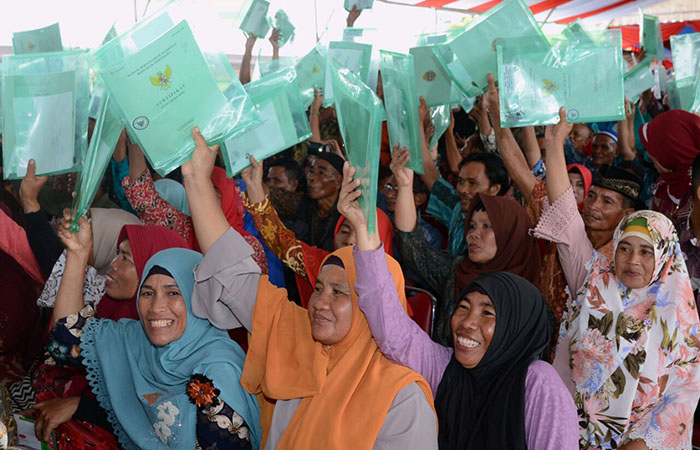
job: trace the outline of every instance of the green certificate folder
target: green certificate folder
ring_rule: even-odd
[[[275,72],[288,68],[293,67],[297,61],[292,57],[281,57],[275,60],[265,61],[261,61],[258,58],[258,67],[260,72],[260,76],[263,77]]]
[[[86,51],[72,50],[73,51],[4,56],[2,65],[3,159],[3,175],[5,179],[19,179],[24,177],[30,158],[36,161],[38,175],[60,174],[74,171],[78,168],[87,145],[87,133],[89,90],[89,75]]]
[[[638,100],[642,93],[656,85],[656,81],[650,67],[650,60],[647,59],[639,64],[623,76],[624,84],[625,97],[629,100],[634,103]]]
[[[688,34],[671,36],[671,40],[670,38],[676,80],[683,80],[687,79],[694,80],[698,72],[698,68],[700,63],[700,33],[692,33]]]
[[[38,29],[18,32],[13,33],[12,41],[13,47],[13,53],[16,55],[32,53],[54,52],[63,50],[62,41],[58,22],[46,27]]]
[[[345,67],[360,78],[363,83],[367,83],[369,78],[372,48],[372,45],[352,42],[334,41],[329,43],[327,54],[326,72],[325,83],[323,91],[324,99],[323,106],[331,106],[334,102],[333,85],[331,81],[331,67],[332,62],[337,62],[340,67]]]
[[[387,119],[388,130],[391,147],[398,142],[400,147],[409,149],[411,158],[408,167],[418,173],[423,175],[422,144],[418,111],[419,103],[416,87],[413,56],[390,52],[380,51],[385,110]]]
[[[225,141],[223,145],[223,154],[228,176],[232,177],[250,165],[249,158],[252,154],[259,162],[307,139],[311,136],[309,125],[298,87],[295,81],[296,74],[293,68],[289,68],[282,71],[276,72],[246,85],[250,98],[258,108],[261,124],[243,133],[237,135]]]
[[[487,90],[487,74],[491,73],[497,76],[497,66],[496,45],[501,39],[514,38],[522,39],[528,38],[533,50],[549,51],[550,46],[526,3],[522,0],[504,0],[489,11],[476,19],[463,31],[445,43],[436,45],[436,54],[441,61],[447,72],[466,95],[473,96]],[[476,87],[481,92],[476,92],[472,86]]]
[[[594,39],[585,28],[582,23],[580,19],[577,20],[569,24],[562,32],[563,36],[570,40],[577,41],[585,43],[594,43]]]
[[[660,24],[658,17],[644,14],[642,14],[640,30],[640,42],[647,51],[647,56],[652,59],[661,60],[665,59],[665,54]]]
[[[267,19],[267,15],[269,8],[269,2],[262,0],[253,0],[243,19],[239,28],[246,33],[255,35],[256,37],[260,39],[264,38],[270,30],[270,26]]]
[[[321,44],[317,44],[308,54],[296,62],[295,69],[297,74],[296,81],[300,89],[303,103],[305,108],[309,107],[315,98],[314,88],[323,89],[325,83],[326,65],[326,48]]]
[[[350,11],[356,4],[358,10],[371,9],[375,0],[344,0],[344,10]]]
[[[618,121],[624,119],[623,65],[620,34],[614,33],[612,38],[593,44],[567,40],[556,40],[550,51],[543,51],[536,46],[531,46],[529,40],[511,39],[500,41],[498,45],[498,62],[500,85],[501,123],[503,127],[519,127],[531,125],[543,125],[557,123],[559,107],[566,106],[568,119],[572,123],[587,122]]]
[[[191,131],[194,126],[198,126],[206,140],[211,144],[220,143],[232,135],[236,115],[216,83],[186,21],[182,21],[145,47],[112,66],[101,70],[99,74],[121,111],[131,136],[137,140],[154,169],[163,176],[189,159],[194,148]]]
[[[382,103],[373,91],[356,75],[348,69],[333,62],[331,77],[336,95],[336,111],[340,129],[345,145],[346,154],[349,162],[355,169],[355,179],[360,180],[360,187],[362,193],[358,201],[367,221],[368,230],[371,234],[376,228],[376,210],[381,132],[381,125],[384,114]]]
[[[695,84],[692,79],[686,78],[681,80],[675,80],[668,83],[669,89],[669,97],[671,109],[679,109],[687,111],[690,111],[694,101],[694,90]]]
[[[277,44],[281,47],[291,40],[294,40],[295,28],[293,24],[290,21],[287,15],[283,10],[279,10],[275,15],[275,27],[278,31],[280,37]]]
[[[77,231],[77,222],[79,218],[86,214],[92,203],[113,153],[123,127],[119,111],[111,100],[107,92],[101,102],[96,122],[88,148],[82,163],[82,169],[77,179],[71,210],[73,219],[72,230]]]
[[[418,97],[424,96],[427,106],[432,107],[447,104],[459,102],[458,91],[453,88],[454,83],[445,69],[438,59],[430,46],[423,46],[411,48],[409,53],[413,56],[415,63],[414,70]]]

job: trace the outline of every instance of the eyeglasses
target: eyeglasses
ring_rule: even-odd
[[[393,185],[389,183],[388,183],[384,185],[383,184],[382,189],[388,192],[395,191],[393,192],[398,192],[399,188],[398,186]]]

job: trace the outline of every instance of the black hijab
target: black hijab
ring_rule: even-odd
[[[539,290],[532,284],[519,276],[505,272],[492,272],[481,275],[466,287],[460,299],[474,291],[488,295],[493,302],[496,312],[496,324],[492,340],[483,358],[474,369],[466,369],[452,356],[436,392],[435,405],[439,422],[439,449],[444,450],[458,450],[477,449],[481,450],[526,449],[525,424],[525,382],[529,364],[539,358],[549,339],[549,332],[546,313],[546,305]]]

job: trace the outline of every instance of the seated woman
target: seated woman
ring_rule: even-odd
[[[396,241],[404,263],[412,271],[421,275],[430,288],[439,295],[435,321],[435,340],[446,345],[451,344],[450,317],[463,289],[481,274],[493,271],[506,271],[520,275],[535,285],[539,284],[541,260],[536,242],[528,233],[531,224],[526,210],[511,199],[483,194],[475,195],[466,213],[465,236],[468,248],[468,256],[455,256],[441,252],[428,244],[421,229],[415,224],[417,219],[412,190],[413,171],[404,167],[410,158],[407,149],[400,149],[395,155],[391,165],[398,187],[395,218],[396,232]]]
[[[62,315],[54,307],[53,320],[78,312],[88,303],[95,309],[98,317],[115,321],[123,319],[139,319],[136,301],[140,277],[149,258],[160,250],[175,247],[187,248],[187,243],[174,231],[158,226],[126,225],[121,229],[110,268],[102,282],[104,293],[98,302],[90,301],[85,293],[84,281],[93,242],[92,226],[88,222],[77,235],[67,232],[67,226],[60,231],[60,237],[70,239],[64,242],[67,248],[64,268],[54,302],[58,303],[60,288],[65,287],[66,277],[76,283],[75,276],[79,278],[80,289],[71,298],[70,307],[63,310]],[[92,407],[96,404],[87,382],[85,371],[82,367],[72,367],[56,364],[47,352],[43,361],[31,375],[31,404],[40,411],[40,419],[49,421],[55,427],[67,423],[57,429],[58,440],[71,440],[74,433],[82,433],[82,421],[89,420]],[[65,211],[64,222],[70,220],[69,212]]]
[[[57,320],[49,336],[52,356],[60,363],[85,366],[89,381],[102,409],[94,411],[93,419],[106,416],[123,448],[242,449],[258,448],[260,438],[259,411],[255,397],[245,392],[239,382],[245,356],[242,350],[226,333],[192,314],[191,295],[194,284],[193,269],[201,260],[201,254],[187,249],[168,249],[155,254],[147,263],[139,287],[137,305],[140,320],[122,320],[118,322],[95,318],[93,306],[88,305],[79,312]],[[80,283],[64,276],[56,305],[59,318],[66,310],[68,296],[76,293]],[[36,435],[44,440],[52,430],[40,419],[36,426]],[[81,220],[81,232],[87,221]]]
[[[581,448],[656,449],[690,448],[694,411],[700,395],[700,373],[697,329],[700,324],[690,281],[675,230],[669,219],[654,211],[638,211],[623,218],[614,232],[614,261],[595,251],[586,236],[582,218],[577,212],[576,200],[568,179],[564,160],[563,143],[571,128],[562,107],[559,125],[547,130],[547,191],[551,205],[546,208],[534,232],[536,236],[555,242],[570,292],[574,294],[567,304],[554,365],[573,395],[579,414]]]
[[[301,305],[306,307],[322,262],[327,256],[329,252],[321,248],[311,246],[298,239],[293,231],[286,227],[278,215],[269,198],[265,193],[263,183],[263,165],[250,156],[251,166],[243,170],[241,174],[247,186],[247,193],[242,196],[244,205],[253,218],[256,227],[259,231],[265,243],[295,275],[300,296]],[[334,249],[355,245],[355,231],[341,216],[336,225],[334,233]],[[381,239],[388,254],[392,254],[393,244],[393,226],[389,218],[384,212],[377,208],[377,218],[379,234]]]
[[[262,405],[264,449],[345,449],[437,449],[436,420],[429,386],[416,372],[392,363],[381,354],[359,309],[354,288],[355,274],[352,250],[348,247],[337,250],[327,258],[320,271],[307,310],[289,302],[285,290],[273,287],[251,259],[251,249],[234,229],[229,226],[217,203],[210,176],[218,147],[209,148],[196,128],[193,134],[196,145],[192,159],[181,166],[198,240],[205,253],[204,259],[195,272],[196,285],[193,297],[193,311],[199,316],[208,318],[219,328],[230,328],[242,324],[251,334],[242,383],[249,392],[262,395],[276,403],[274,407],[266,400]],[[390,260],[394,270],[400,270],[394,261]]]
[[[537,288],[519,276],[505,272],[488,272],[480,275],[464,289],[451,313],[450,322],[453,344],[452,349],[433,342],[405,313],[399,304],[395,285],[402,283],[388,269],[380,244],[375,234],[368,235],[364,214],[355,204],[359,180],[353,180],[354,170],[347,165],[338,204],[339,210],[357,230],[357,247],[354,252],[359,302],[381,351],[391,360],[416,370],[429,382],[435,397],[435,408],[439,417],[439,449],[507,449],[576,450],[578,430],[575,407],[570,395],[552,367],[548,363],[537,360],[550,340],[546,313],[547,307]]]

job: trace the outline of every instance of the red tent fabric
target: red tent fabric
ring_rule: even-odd
[[[700,20],[695,21],[664,23],[661,24],[661,30],[664,42],[668,42],[671,36],[677,34],[688,25],[697,32],[700,32]],[[613,28],[620,28],[622,35],[624,49],[631,49],[639,46],[639,25],[630,25],[628,26],[622,26],[610,27]]]
[[[525,0],[538,21],[555,22],[565,24],[580,19],[598,22],[605,22],[617,17],[635,13],[640,8],[647,8],[664,0]],[[387,3],[400,4],[421,7],[439,8],[470,13],[482,13],[499,4],[501,0],[379,0]]]

